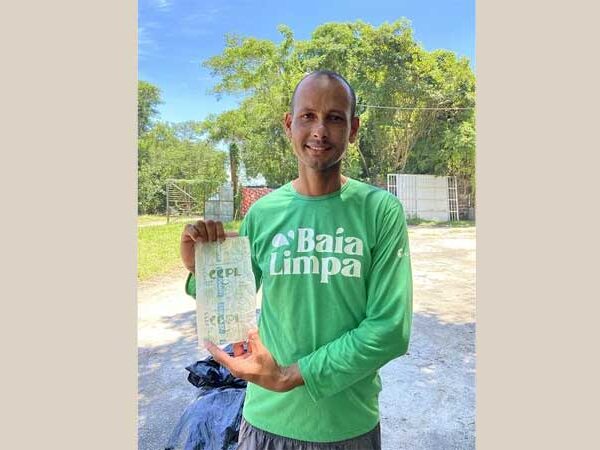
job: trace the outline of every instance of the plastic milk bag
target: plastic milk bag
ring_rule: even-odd
[[[256,328],[256,296],[255,281],[251,266],[250,247],[248,237],[229,237],[221,242],[195,243],[197,326],[199,345],[202,346],[203,340],[207,339],[217,345],[222,345],[246,340],[249,329]]]

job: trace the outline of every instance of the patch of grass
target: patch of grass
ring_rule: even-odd
[[[146,225],[146,224],[164,220],[166,224],[166,219],[164,216],[156,215],[138,215],[137,221],[138,225]]]
[[[472,220],[459,220],[461,221],[449,222],[449,226],[453,228],[458,228],[475,227],[476,225],[476,221]]]
[[[179,242],[183,226],[181,224],[175,223],[175,224],[151,226],[138,228],[138,280],[145,280],[162,273],[172,270],[181,264],[179,253]]]
[[[179,254],[179,243],[183,227],[183,223],[171,223],[167,225],[146,226],[138,228],[138,280],[142,281],[170,271],[182,265]],[[241,221],[234,221],[223,224],[226,231],[238,231]]]
[[[166,215],[138,215],[138,226],[164,225],[168,224]],[[195,217],[179,216],[175,217],[171,216],[169,219],[169,223],[185,223],[194,221],[199,219],[201,217]]]
[[[442,227],[459,228],[474,227],[476,222],[471,220],[449,221],[440,221],[428,220],[411,218],[406,220],[409,226],[428,227]]]
[[[225,231],[230,232],[228,231],[233,231],[237,232],[238,231],[242,221],[240,220],[235,220],[237,221],[233,221],[224,223],[224,227]]]

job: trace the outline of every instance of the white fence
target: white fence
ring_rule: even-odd
[[[426,220],[445,221],[451,221],[458,220],[458,202],[456,178],[443,176],[407,174],[387,174],[387,190],[400,199],[405,211],[407,218],[414,218]]]
[[[227,222],[233,220],[234,207],[233,188],[229,185],[225,185],[220,188],[218,193],[206,200],[205,205],[204,218],[218,221]]]

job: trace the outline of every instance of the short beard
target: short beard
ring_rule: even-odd
[[[302,165],[316,171],[325,173],[328,172],[339,171],[343,160],[343,156],[345,156],[345,151],[340,158],[340,159],[332,163],[322,164],[317,163],[309,164],[302,162],[300,157],[296,154],[298,166],[299,167]]]

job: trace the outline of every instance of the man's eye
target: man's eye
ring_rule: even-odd
[[[331,116],[331,119],[334,121],[342,121],[343,119],[342,117],[338,116]]]
[[[311,113],[306,113],[301,116],[304,119],[309,119],[313,116],[312,115]]]

